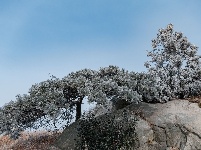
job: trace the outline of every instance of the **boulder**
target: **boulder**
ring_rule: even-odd
[[[120,115],[124,109],[128,110],[130,118],[138,115],[138,119],[137,124],[136,131],[139,140],[137,146],[132,148],[136,150],[201,150],[201,108],[199,108],[198,104],[190,102],[187,100],[173,100],[166,103],[147,103],[143,102],[138,104],[132,104],[122,109],[114,111],[110,115],[115,114],[115,119],[121,119]],[[72,139],[77,138],[77,133],[76,128],[78,124],[79,120],[72,124],[67,128],[63,132],[56,142],[55,141],[55,146],[63,150],[75,150],[75,141]],[[104,115],[102,115],[97,117],[104,119]]]
[[[75,122],[74,122],[67,127],[58,138],[55,142],[54,145],[56,147],[62,150],[75,150],[76,145],[75,145],[76,143],[74,139],[78,139],[77,133],[77,129],[76,131],[78,124],[79,120]]]

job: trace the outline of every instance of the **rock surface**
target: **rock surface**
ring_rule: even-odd
[[[201,108],[198,107],[197,103],[192,103],[187,100],[173,100],[163,104],[159,103],[152,104],[143,102],[138,104],[132,104],[120,110],[112,112],[118,119],[120,115],[124,109],[129,110],[129,116],[132,117],[137,112],[141,112],[140,115],[139,121],[137,121],[137,125],[136,132],[138,136],[139,142],[137,147],[133,147],[133,149],[140,150],[201,150]],[[75,143],[72,139],[77,138],[77,134],[76,129],[78,122],[76,122],[67,127],[55,143],[55,146],[63,150],[75,150]],[[103,119],[104,115],[100,116],[97,116]]]

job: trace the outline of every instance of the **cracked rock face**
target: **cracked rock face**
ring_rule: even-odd
[[[184,150],[201,150],[201,110],[196,103],[192,103],[186,100],[174,100],[163,104],[157,103],[158,104],[141,103],[137,105],[135,104],[130,105],[127,107],[130,111],[137,108],[141,110],[144,115],[143,119],[138,121],[138,125],[137,132],[139,136],[140,145],[139,150],[143,149],[146,150],[169,150],[173,149]]]
[[[192,103],[187,100],[173,100],[163,104],[159,103],[154,104],[148,103],[143,102],[138,104],[132,104],[122,109],[117,111],[113,112],[118,119],[124,109],[129,110],[129,112],[141,111],[141,114],[137,123],[136,132],[138,136],[139,142],[136,147],[133,147],[133,149],[138,150],[201,150],[201,110],[196,103]],[[76,129],[77,123],[73,123],[70,130],[66,129],[64,131],[56,143],[59,148],[63,149],[67,148],[64,146],[70,144],[72,149],[74,145],[72,140],[70,138],[73,136],[66,136],[75,133],[76,136]],[[131,113],[130,114],[131,118],[132,117]]]

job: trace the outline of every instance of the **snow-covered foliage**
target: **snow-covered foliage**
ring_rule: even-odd
[[[142,100],[141,97],[133,87],[135,87],[137,85],[137,81],[135,81],[131,80],[129,73],[123,69],[120,70],[118,67],[114,66],[108,66],[110,67],[101,68],[96,75],[92,80],[91,85],[87,86],[90,88],[90,93],[88,97],[89,102],[97,102],[97,104],[100,104],[104,106],[105,104],[108,100],[112,101],[125,100],[131,102],[139,103]]]
[[[78,71],[74,73],[75,72],[70,73],[69,75],[65,77],[60,81],[60,85],[61,85],[63,90],[64,90],[64,94],[66,94],[65,98],[66,97],[68,101],[77,99],[79,97],[84,97],[88,95],[89,93],[89,85],[90,85],[92,80],[97,73],[98,72],[90,69],[85,69]],[[65,93],[68,91],[65,91],[66,88],[70,86],[73,91],[73,87],[75,89],[69,97],[69,93]],[[73,94],[74,92],[74,96]]]
[[[138,82],[137,83],[137,84],[135,83],[135,86],[132,86],[132,88],[135,92],[136,90],[138,94],[142,97],[142,101],[147,102],[157,102],[159,99],[159,87],[157,87],[157,83],[155,78],[154,77],[154,76],[144,72],[139,73],[131,72],[130,71],[129,77],[130,75],[130,80],[133,82]]]
[[[166,29],[160,29],[158,35],[157,33],[157,38],[152,40],[152,44],[153,50],[148,52],[148,56],[152,58],[152,60],[145,63],[145,65],[148,69],[148,73],[158,80],[156,86],[159,90],[158,101],[167,101],[172,98],[183,98],[194,95],[199,95],[200,93],[201,82],[200,81],[201,77],[200,62],[199,60],[200,56],[196,55],[198,48],[190,43],[186,37],[180,32],[174,32],[172,24],[169,24]]]
[[[131,80],[128,71],[122,70],[115,66],[111,66],[102,68],[98,71],[88,69],[84,69],[76,72],[73,72],[61,79],[52,76],[52,78],[34,85],[29,89],[29,94],[19,95],[16,96],[16,101],[12,101],[4,106],[0,111],[2,114],[0,120],[1,121],[0,130],[1,132],[5,132],[5,131],[13,137],[17,137],[19,132],[24,130],[29,127],[35,128],[36,129],[43,126],[53,120],[54,125],[58,122],[62,120],[67,120],[66,126],[70,123],[73,118],[72,115],[75,110],[74,105],[78,102],[84,98],[88,98],[89,103],[93,102],[97,102],[97,106],[98,105],[109,111],[113,106],[108,107],[108,104],[112,101],[123,100],[137,103],[141,101],[141,96],[137,92],[133,86],[136,86],[137,82]],[[35,122],[37,121],[41,122],[36,126]]]
[[[70,103],[65,103],[66,100],[63,95],[63,90],[61,84],[60,85],[61,81],[58,78],[52,77],[52,79],[33,85],[29,90],[29,94],[27,95],[17,95],[16,97],[16,101],[14,102],[12,101],[4,106],[1,110],[0,113],[2,114],[0,119],[1,123],[0,125],[0,129],[1,133],[6,131],[6,133],[11,135],[12,138],[18,137],[20,131],[24,130],[29,127],[37,129],[38,128],[44,125],[46,123],[47,125],[52,119],[54,124],[60,119],[67,120],[67,124],[70,123],[70,122],[72,118],[73,108],[69,108]],[[35,124],[36,121],[39,121],[40,123],[37,127]]]
[[[47,80],[36,84],[31,87],[28,94],[20,95],[16,95],[16,101],[12,101],[0,108],[0,131],[1,133],[5,132],[15,138],[19,137],[19,133],[29,127],[37,129],[45,125],[53,126],[49,123],[52,121],[54,126],[59,122],[66,121],[66,123],[63,127],[67,127],[73,118],[73,114],[76,109],[76,119],[80,118],[82,99],[87,98],[89,103],[97,102],[97,107],[92,111],[96,112],[100,108],[104,111],[100,113],[106,113],[113,110],[123,101],[125,105],[132,103],[138,103],[142,101],[151,102],[165,102],[173,98],[184,98],[190,96],[199,95],[201,90],[201,72],[199,59],[200,57],[196,55],[198,48],[190,43],[180,32],[173,32],[173,25],[169,24],[166,29],[160,29],[156,39],[152,40],[152,44],[153,50],[147,53],[153,59],[145,63],[145,67],[149,68],[147,73],[143,72],[141,73],[129,72],[116,66],[112,66],[101,68],[97,71],[89,69],[85,69],[73,72],[61,79],[57,78],[54,76]],[[35,122],[39,122],[38,126]]]

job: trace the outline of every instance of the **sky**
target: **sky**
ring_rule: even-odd
[[[140,72],[148,70],[143,66],[146,61],[151,60],[147,56],[147,51],[152,50],[151,44],[151,40],[156,37],[159,29],[166,28],[167,24],[172,23],[175,31],[183,32],[192,44],[201,47],[201,1],[199,0],[167,0],[78,0],[12,0],[1,0],[0,3],[0,107],[12,100],[15,101],[15,96],[19,94],[27,94],[30,87],[34,84],[50,79],[50,74],[60,78],[60,79],[72,72],[87,68],[97,70],[101,67],[107,67],[111,64],[130,71]],[[85,102],[82,110],[87,110],[89,105]],[[201,55],[200,48],[197,53]]]

